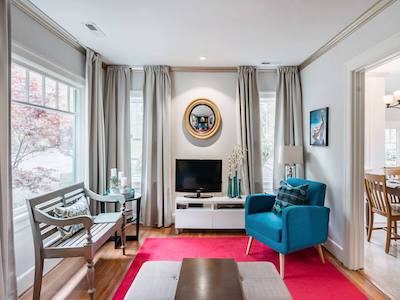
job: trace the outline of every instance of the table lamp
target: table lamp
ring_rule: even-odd
[[[284,164],[285,166],[285,180],[286,180],[291,177],[296,177],[296,164],[303,164],[303,146],[285,145],[280,147],[279,156],[279,163]]]

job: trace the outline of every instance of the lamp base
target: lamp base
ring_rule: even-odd
[[[296,166],[295,164],[291,165],[287,164],[285,166],[285,180],[288,180],[286,179],[296,177]]]

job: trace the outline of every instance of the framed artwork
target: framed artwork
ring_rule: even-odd
[[[317,146],[328,146],[328,136],[329,114],[329,108],[325,107],[314,111],[310,111],[310,145]]]

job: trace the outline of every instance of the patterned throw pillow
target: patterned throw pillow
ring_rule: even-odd
[[[75,203],[66,207],[56,207],[54,210],[54,216],[60,218],[65,218],[85,215],[91,217],[91,215],[87,200],[85,196],[80,197]],[[61,234],[62,240],[66,240],[79,231],[84,228],[83,224],[76,224],[62,227],[56,227]]]
[[[280,185],[272,211],[277,214],[281,215],[284,209],[289,206],[294,205],[304,205],[309,204],[306,197],[308,188],[308,184],[301,185],[295,187],[284,181],[281,181]]]

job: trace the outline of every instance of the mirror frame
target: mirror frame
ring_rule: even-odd
[[[221,125],[221,117],[220,112],[217,106],[211,100],[203,98],[192,100],[186,108],[183,121],[184,121],[184,125],[187,131],[194,137],[198,139],[206,139],[210,138],[216,134],[219,130]],[[214,126],[210,131],[206,132],[199,132],[194,129],[193,128],[190,123],[190,115],[193,109],[199,105],[205,105],[211,108],[214,113],[215,118],[215,122]]]

